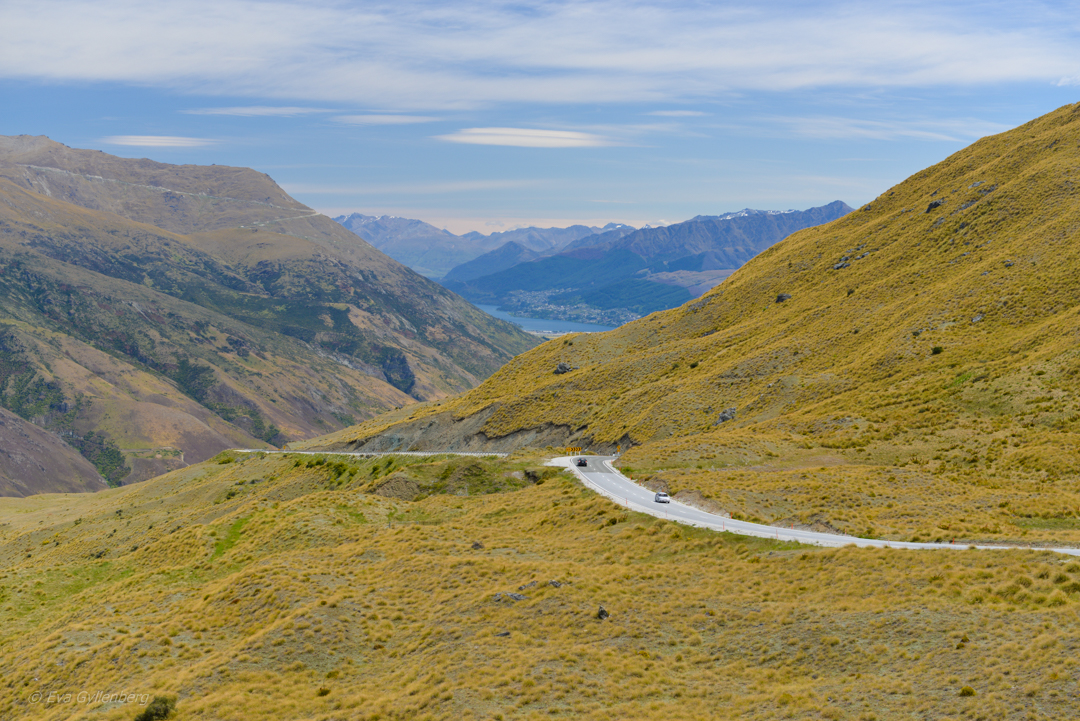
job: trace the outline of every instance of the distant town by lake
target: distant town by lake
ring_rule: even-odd
[[[506,312],[498,310],[497,306],[476,304],[477,307],[492,316],[518,325],[525,331],[536,333],[553,333],[598,332],[613,330],[615,327],[587,324],[567,321],[531,318],[513,316]]]

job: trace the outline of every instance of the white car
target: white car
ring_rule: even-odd
[[[657,492],[654,497],[654,502],[659,503],[670,503],[671,500],[669,494],[665,492]]]

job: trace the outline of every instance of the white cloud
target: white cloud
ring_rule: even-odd
[[[336,122],[355,125],[395,125],[434,122],[441,118],[425,116],[381,114],[366,114],[364,115],[350,115],[338,116],[331,118]]]
[[[661,110],[648,113],[650,115],[664,117],[698,117],[708,115],[704,112],[688,110]]]
[[[727,97],[743,92],[825,88],[956,87],[1009,82],[1055,83],[1077,75],[1080,53],[1076,15],[1049,2],[997,3],[911,1],[889,5],[850,2],[662,3],[657,0],[565,0],[524,4],[482,0],[445,3],[432,0],[268,0],[173,0],[167,3],[140,3],[133,0],[6,0],[0,4],[0,77],[46,81],[118,82],[213,94],[286,99],[290,102],[345,103],[395,112],[469,108],[505,103],[668,103]]]
[[[242,106],[238,107],[203,108],[181,111],[186,114],[199,115],[215,115],[249,117],[258,117],[262,116],[273,117],[291,117],[299,115],[325,113],[334,111],[320,108],[285,106]]]
[[[450,134],[435,136],[439,139],[456,143],[537,148],[572,148],[605,146],[614,144],[602,136],[583,132],[517,128],[466,128]]]
[[[214,144],[218,141],[209,139],[188,137],[170,136],[153,136],[123,135],[102,138],[102,142],[110,145],[166,148],[186,148],[201,147]]]

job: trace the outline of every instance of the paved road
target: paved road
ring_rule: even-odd
[[[849,545],[907,549],[945,549],[962,550],[972,547],[965,544],[923,543],[888,541],[770,526],[735,520],[696,509],[673,500],[670,504],[655,504],[654,493],[636,484],[616,470],[611,464],[615,457],[586,456],[588,466],[583,468],[574,466],[572,456],[553,459],[549,464],[570,469],[589,487],[619,504],[630,509],[693,526],[745,535],[824,546],[837,547]],[[1080,557],[1080,548],[1047,548],[1033,549],[1021,547],[1030,550],[1047,550]],[[977,545],[978,549],[998,549],[1011,548],[1006,545]]]

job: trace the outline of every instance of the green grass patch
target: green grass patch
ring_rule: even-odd
[[[338,510],[342,511],[351,518],[354,523],[363,524],[369,523],[369,521],[363,513],[358,511],[347,505],[341,504],[336,506]]]
[[[224,537],[216,541],[213,554],[211,559],[216,559],[237,544],[239,540],[245,525],[250,521],[250,517],[244,517],[236,520],[228,529]]]

